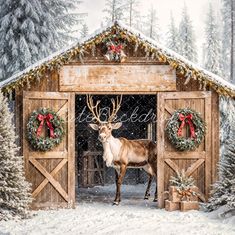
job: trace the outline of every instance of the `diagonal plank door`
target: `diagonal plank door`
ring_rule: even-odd
[[[197,91],[195,92],[162,92],[158,93],[157,115],[158,117],[157,133],[158,153],[158,206],[163,209],[164,205],[164,192],[168,190],[170,177],[176,173],[176,171],[180,171],[184,169],[187,175],[194,178],[200,191],[200,199],[203,201],[207,200],[209,193],[211,182],[211,163],[212,159],[211,144],[211,92],[201,92]],[[199,112],[206,123],[207,129],[204,140],[196,150],[184,152],[178,151],[170,144],[165,134],[165,127],[168,120],[176,109],[188,108],[187,107]]]
[[[32,185],[32,195],[34,199],[32,205],[32,209],[47,208],[62,208],[60,207],[69,208],[74,207],[75,199],[75,173],[74,166],[75,168],[74,157],[75,148],[74,139],[74,98],[73,94],[68,93],[50,92],[24,92],[23,99],[23,111],[24,115],[23,120],[24,133],[23,144],[23,153],[25,161],[25,170],[27,179]],[[26,127],[29,117],[33,111],[43,107],[53,109],[65,122],[66,133],[61,144],[53,149],[45,152],[35,151],[31,148],[26,138]]]

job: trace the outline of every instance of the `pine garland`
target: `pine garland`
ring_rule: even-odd
[[[177,149],[181,151],[186,151],[193,150],[198,147],[201,143],[205,135],[205,129],[206,131],[205,123],[198,112],[188,108],[184,108],[186,109],[180,109],[176,110],[168,121],[165,129],[167,136],[167,137],[172,145]],[[180,127],[181,123],[180,119],[179,118],[180,114],[184,115],[185,116],[192,115],[192,123],[195,129],[195,138],[185,138],[178,135],[178,131]]]
[[[27,138],[31,146],[34,150],[42,151],[46,151],[50,150],[61,143],[65,134],[64,120],[57,115],[56,112],[46,108],[40,108],[40,109],[33,111],[33,112],[30,116],[29,121],[27,125]],[[42,137],[37,135],[37,131],[41,122],[38,119],[38,115],[42,115],[44,116],[49,114],[50,114],[54,117],[51,121],[54,131],[55,138],[51,138],[50,136],[46,136],[45,138]]]

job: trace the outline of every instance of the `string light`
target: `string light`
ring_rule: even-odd
[[[136,52],[139,47],[143,48],[147,55],[153,59],[162,63],[167,63],[174,68],[179,76],[184,76],[185,80],[185,85],[187,85],[191,79],[198,80],[200,84],[200,89],[210,87],[218,93],[226,96],[235,97],[235,91],[229,88],[216,83],[209,75],[205,74],[203,70],[196,69],[177,58],[174,57],[170,54],[168,54],[159,48],[147,41],[144,41],[137,35],[124,29],[117,24],[105,30],[105,32],[99,34],[91,38],[86,41],[81,45],[79,44],[60,55],[47,62],[44,63],[32,69],[28,72],[22,75],[18,80],[11,83],[2,88],[3,92],[9,94],[14,90],[24,86],[26,83],[28,87],[29,85],[35,81],[39,81],[49,71],[53,71],[58,69],[65,64],[74,59],[79,58],[80,62],[83,63],[84,54],[91,50],[92,55],[94,55],[95,48],[104,41],[104,39],[110,36],[115,32],[122,39],[126,41],[131,44],[134,44],[134,51]]]

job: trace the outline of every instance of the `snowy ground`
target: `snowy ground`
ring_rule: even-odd
[[[181,212],[177,211],[173,212],[167,212],[163,209],[157,209],[156,204],[150,200],[145,202],[142,198],[144,194],[145,187],[144,185],[123,187],[123,198],[122,203],[118,206],[112,206],[112,202],[115,190],[114,186],[100,187],[96,187],[92,189],[84,190],[79,190],[79,196],[76,209],[65,209],[50,211],[40,211],[31,219],[18,222],[12,221],[4,222],[0,222],[0,234],[32,235],[57,234],[69,235],[72,234],[132,234],[136,235],[140,234],[175,235],[195,234],[206,235],[231,235],[235,234],[235,218],[220,219],[216,218],[216,214],[209,214],[202,211]]]

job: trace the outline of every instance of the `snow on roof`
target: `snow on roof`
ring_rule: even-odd
[[[216,87],[221,87],[231,96],[235,97],[235,85],[216,75],[204,69],[198,65],[188,60],[182,56],[157,42],[154,40],[146,36],[142,33],[128,26],[123,23],[118,21],[118,22],[108,24],[106,27],[101,28],[97,30],[92,34],[60,50],[41,60],[31,66],[20,72],[15,74],[9,78],[1,82],[0,83],[0,88],[3,88],[19,80],[28,74],[28,73],[33,71],[43,64],[47,64],[48,63],[59,56],[65,55],[70,52],[73,48],[78,47],[82,47],[87,42],[106,31],[109,31],[113,26],[117,26],[121,31],[126,31],[126,33],[134,35],[141,41],[148,43],[152,47],[163,54],[169,59],[175,61],[179,61],[183,64],[186,65],[189,70],[195,70],[201,74],[203,79],[211,83]]]

